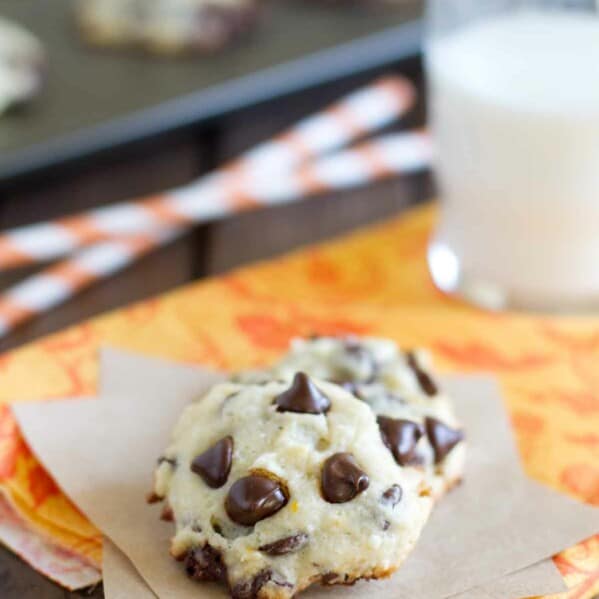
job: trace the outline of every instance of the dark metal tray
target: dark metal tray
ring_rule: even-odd
[[[338,7],[323,0],[276,0],[266,3],[263,23],[251,38],[215,56],[177,59],[156,58],[138,53],[91,49],[81,44],[72,19],[70,0],[0,0],[0,14],[25,24],[45,42],[49,57],[46,87],[42,95],[27,107],[0,118],[0,181],[87,155],[91,153],[222,115],[230,111],[341,77],[390,63],[418,52],[421,38],[420,16],[421,0],[399,0],[396,6],[376,9],[371,6]]]

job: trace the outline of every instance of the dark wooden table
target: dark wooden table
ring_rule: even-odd
[[[397,214],[407,206],[432,196],[431,178],[425,174],[377,184],[368,188],[328,196],[305,202],[246,214],[221,222],[199,227],[171,246],[148,257],[129,269],[83,293],[75,299],[27,325],[0,341],[0,351],[8,350],[33,339],[104,311],[160,293],[191,280],[220,273],[239,265],[282,253],[302,245],[315,242]],[[375,72],[278,101],[275,105],[262,105],[236,113],[213,125],[185,131],[122,150],[117,154],[78,165],[76,170],[56,171],[0,190],[0,229],[60,215],[89,206],[95,206],[181,184],[276,132],[283,127],[372,77]],[[0,549],[0,599],[55,599],[80,596],[103,597],[102,587],[71,594],[38,574],[7,550]],[[416,60],[400,64],[402,71],[421,83],[420,63]],[[26,272],[0,274],[0,287],[5,287]],[[424,122],[422,103],[412,119],[412,125]]]

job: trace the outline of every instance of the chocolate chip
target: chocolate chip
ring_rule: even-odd
[[[257,522],[273,515],[287,504],[288,498],[286,491],[276,479],[258,474],[253,474],[239,479],[231,486],[225,501],[225,508],[232,521],[245,526],[252,526]]]
[[[401,419],[395,419],[383,416],[379,416],[377,419],[384,444],[389,448],[398,464],[402,466],[408,465],[414,461],[417,444],[420,439],[424,434],[424,428],[418,423],[409,420]]]
[[[463,432],[449,427],[438,420],[428,417],[425,421],[426,434],[433,448],[435,456],[435,464],[440,463],[455,446],[465,438]]]
[[[382,529],[383,531],[387,531],[390,528],[391,524],[388,520],[384,520],[382,525]]]
[[[219,441],[203,453],[193,459],[190,467],[193,472],[199,475],[208,486],[212,488],[221,488],[226,482],[231,469],[233,450],[233,441],[232,437],[228,436]]]
[[[159,466],[163,463],[167,463],[171,465],[174,469],[177,465],[177,461],[176,458],[169,458],[165,456],[161,456],[157,461]]]
[[[334,572],[330,572],[323,574],[323,575],[321,579],[321,584],[324,585],[334,585],[339,578],[339,574],[338,574]]]
[[[160,502],[164,500],[164,497],[159,495],[154,492],[150,492],[146,497],[146,501],[148,504],[152,504]]]
[[[206,545],[190,550],[185,557],[185,569],[189,577],[198,581],[218,581],[225,580],[226,576],[226,566],[223,561],[220,552],[207,544]]]
[[[373,359],[371,353],[361,344],[357,341],[349,339],[344,342],[343,348],[346,354],[347,354],[352,358],[358,361],[368,362],[370,367],[374,367]]]
[[[259,551],[266,553],[272,556],[279,556],[298,551],[308,544],[309,537],[306,533],[299,533],[298,534],[287,537],[259,547]]]
[[[231,590],[231,595],[232,599],[258,599],[260,590],[269,582],[282,587],[293,588],[292,584],[278,577],[269,569],[264,569],[257,574],[251,581],[242,582],[235,585]]]
[[[327,412],[330,408],[330,400],[316,387],[305,373],[297,372],[294,378],[291,387],[276,397],[275,400],[278,412],[288,412],[312,414],[319,414]]]
[[[384,492],[381,497],[381,502],[383,505],[387,505],[393,508],[400,502],[403,494],[402,488],[398,484],[393,485]]]
[[[174,520],[174,514],[172,509],[170,506],[166,505],[163,509],[161,513],[160,519],[164,521],[171,522]]]
[[[361,470],[353,456],[348,453],[337,453],[328,458],[325,462],[322,470],[321,479],[322,491],[324,499],[330,503],[344,503],[350,501],[369,487],[369,478],[365,472]]]
[[[435,396],[438,392],[438,387],[429,374],[422,369],[419,364],[413,351],[406,354],[407,363],[413,371],[416,376],[421,389],[429,396]]]
[[[221,536],[225,536],[223,534],[222,526],[216,521],[212,521],[211,523],[212,529],[213,527],[214,532]]]

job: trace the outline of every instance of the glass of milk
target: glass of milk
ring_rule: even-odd
[[[431,118],[437,149],[436,170],[442,196],[440,219],[428,253],[429,268],[437,287],[486,307],[497,309],[570,310],[599,309],[599,15],[596,1],[556,0],[428,0],[429,33],[426,46]]]

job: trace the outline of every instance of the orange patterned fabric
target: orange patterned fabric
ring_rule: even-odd
[[[193,285],[93,320],[0,357],[0,402],[90,394],[94,392],[97,374],[97,348],[108,345],[189,363],[199,363],[225,369],[255,366],[270,362],[284,350],[293,335],[351,333],[391,336],[404,346],[425,345],[432,349],[439,367],[446,372],[491,372],[500,379],[525,469],[533,478],[598,507],[599,503],[599,318],[536,317],[522,314],[492,314],[468,307],[438,294],[428,276],[424,259],[426,242],[434,220],[435,208],[428,206],[403,217],[350,236]],[[0,489],[41,532],[97,564],[100,547],[98,534],[46,475],[24,443],[8,409],[0,407]],[[560,598],[592,599],[599,591],[599,534],[554,558],[571,590]]]

